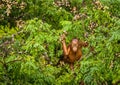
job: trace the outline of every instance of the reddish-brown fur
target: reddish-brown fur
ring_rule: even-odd
[[[74,62],[79,60],[80,59],[82,55],[82,51],[81,50],[84,45],[84,47],[88,46],[88,43],[84,42],[81,41],[76,38],[72,39],[72,40],[68,46],[66,44],[65,40],[65,36],[62,36],[62,41],[61,39],[62,43],[63,52],[64,58],[63,56],[63,61],[69,63],[70,67],[70,69],[72,69],[73,71],[74,67]],[[76,49],[77,49],[77,50],[76,51]]]

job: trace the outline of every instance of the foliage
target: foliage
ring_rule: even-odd
[[[0,44],[0,84],[3,85],[80,85],[84,84],[87,85],[119,85],[120,79],[120,63],[119,65],[120,59],[120,21],[119,17],[120,11],[119,7],[120,0],[14,0],[1,0],[0,3]],[[63,66],[56,66],[60,56],[62,55],[62,51],[61,44],[59,40],[60,35],[66,30],[67,34],[66,43],[68,44],[72,38],[76,37],[81,40],[89,42],[89,48],[82,48],[83,54],[82,59],[74,64],[75,68],[73,72],[70,70],[68,65],[66,64]]]

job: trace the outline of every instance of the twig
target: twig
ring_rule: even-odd
[[[22,58],[20,59],[16,60],[18,59],[10,61],[6,63],[6,64],[18,61],[22,61],[24,59]]]

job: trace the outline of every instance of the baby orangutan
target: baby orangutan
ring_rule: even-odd
[[[62,59],[58,61],[60,62],[61,60],[64,61],[64,62],[69,64],[70,65],[70,69],[73,70],[74,68],[74,62],[79,60],[80,59],[82,55],[82,51],[81,50],[83,46],[86,47],[88,46],[88,43],[87,42],[83,42],[76,38],[72,39],[72,40],[68,46],[66,46],[65,38],[65,34],[64,33],[61,37],[62,46],[63,50],[63,55],[64,55],[63,59]]]

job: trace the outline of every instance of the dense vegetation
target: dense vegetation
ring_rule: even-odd
[[[83,81],[85,85],[120,85],[120,0],[0,0],[0,85],[79,85],[83,83]],[[75,63],[75,67],[74,72],[70,70],[69,66],[66,64],[63,66],[55,66],[61,56],[62,52],[61,44],[59,40],[60,36],[66,30],[67,34],[66,42],[69,43],[72,38],[76,37],[81,40],[88,41],[89,47],[82,49],[83,55],[81,61]]]

